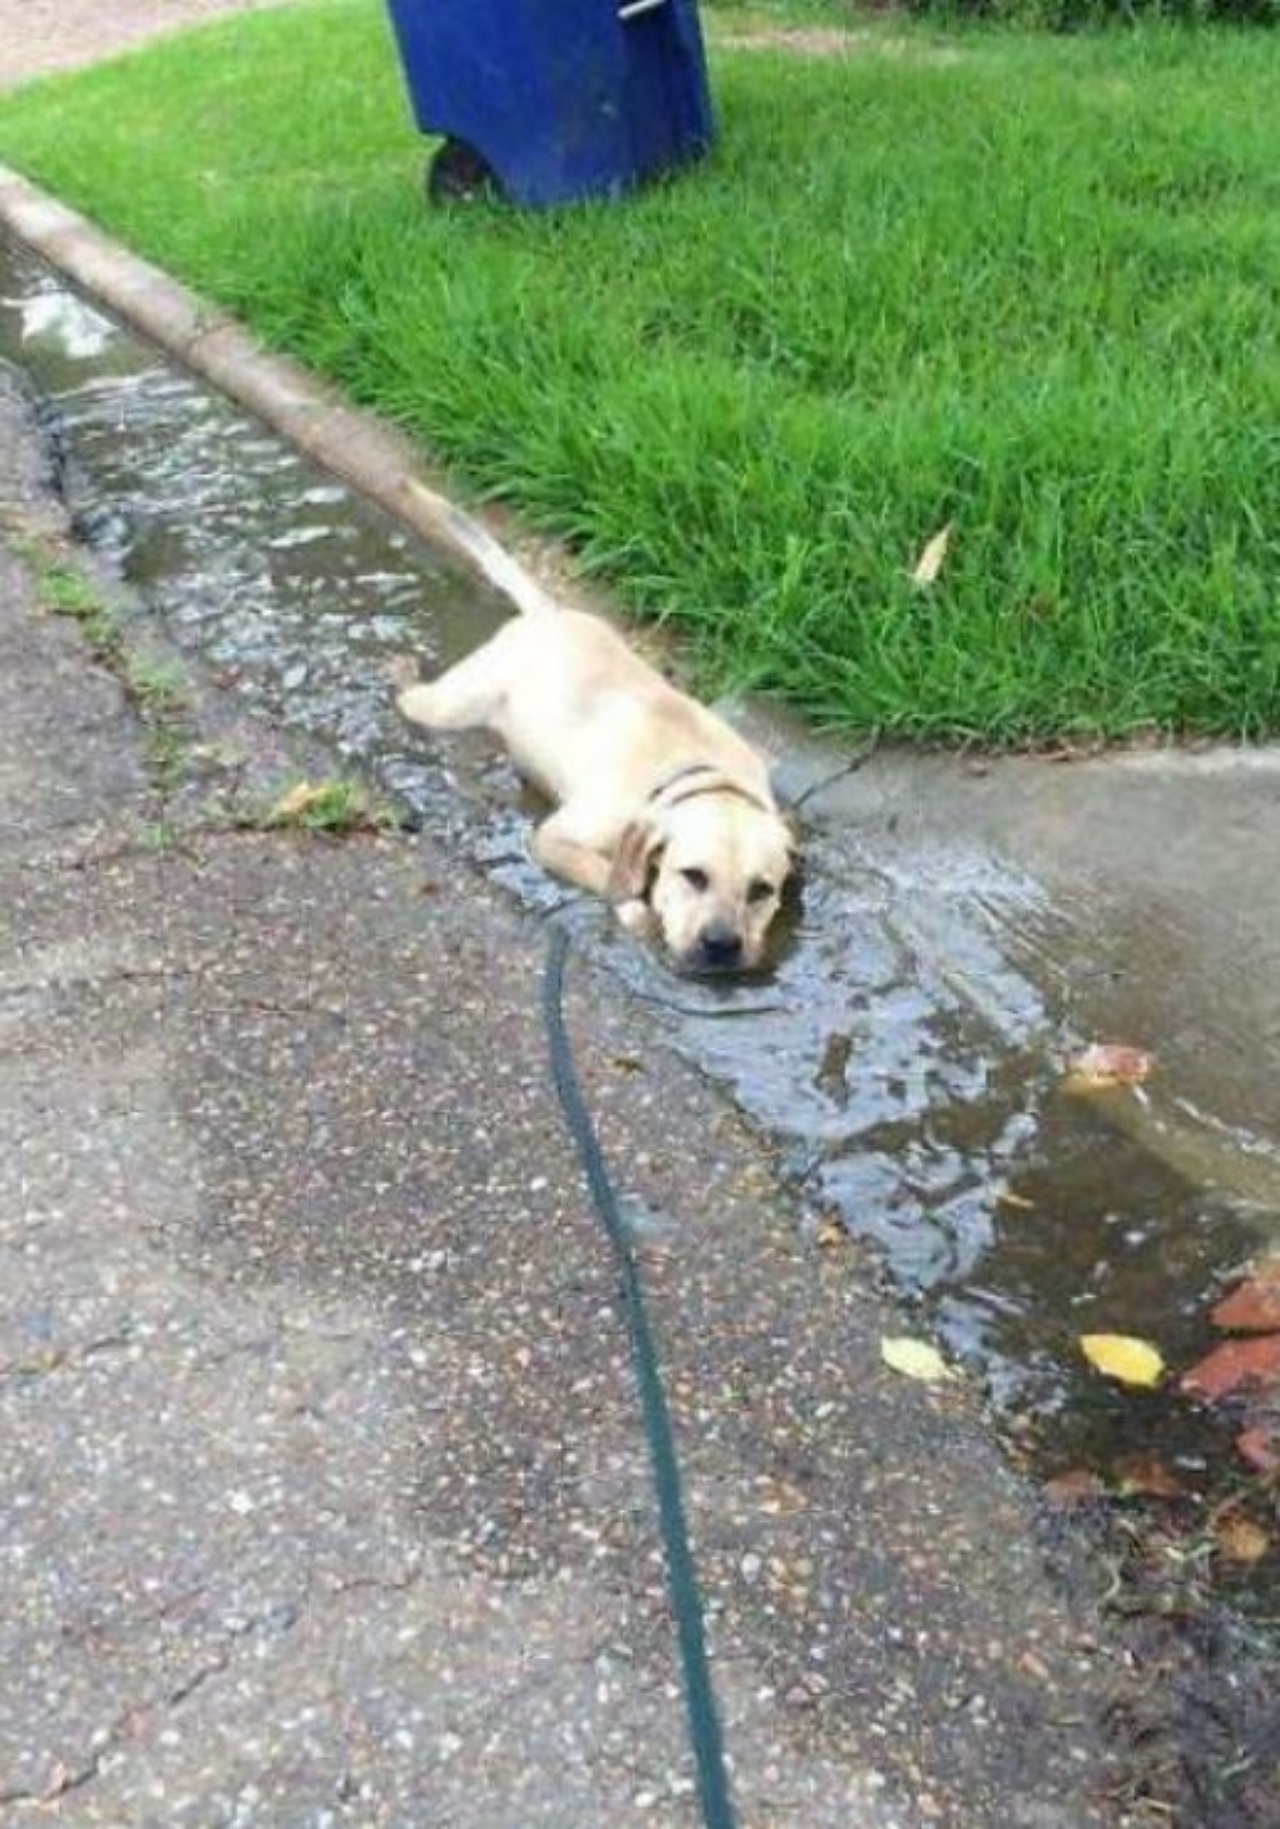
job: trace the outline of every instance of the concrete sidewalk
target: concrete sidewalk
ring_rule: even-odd
[[[0,1402],[7,1445],[0,1586],[0,1811],[16,1822],[514,1825],[695,1820],[647,1475],[611,1272],[548,1090],[536,1005],[543,937],[432,846],[390,835],[328,841],[206,824],[229,739],[215,696],[189,680],[183,753],[157,776],[154,734],[72,625],[48,612],[49,564],[74,563],[29,419],[10,389],[0,419],[0,653],[0,1251],[4,1256]],[[1120,1819],[1098,1721],[1126,1680],[1046,1578],[1028,1501],[957,1393],[931,1394],[883,1371],[877,1349],[888,1318],[850,1261],[807,1251],[768,1158],[726,1106],[656,1043],[643,1018],[583,970],[572,1012],[587,1088],[623,1185],[653,1217],[645,1256],[684,1452],[743,1824],[1079,1824]],[[278,731],[236,733],[237,792],[278,784],[286,753]]]
[[[279,0],[113,0],[108,8],[96,0],[0,0],[0,85],[86,64],[167,33],[230,13],[250,11]]]

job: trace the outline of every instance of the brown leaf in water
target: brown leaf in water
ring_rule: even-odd
[[[1142,1084],[1149,1076],[1154,1064],[1154,1058],[1149,1052],[1135,1047],[1117,1044],[1093,1044],[1071,1062],[1065,1082],[1066,1089],[1073,1092],[1087,1092]]]
[[[1280,1332],[1241,1340],[1229,1340],[1213,1350],[1182,1376],[1179,1387],[1183,1393],[1214,1402],[1246,1386],[1273,1386],[1280,1383]]]
[[[1167,1464],[1151,1454],[1134,1454],[1116,1462],[1114,1472],[1125,1495],[1167,1499],[1175,1499],[1187,1496],[1189,1489]]]
[[[1044,1486],[1045,1497],[1052,1504],[1063,1509],[1084,1504],[1105,1496],[1105,1486],[1098,1474],[1091,1469],[1079,1467],[1064,1472],[1049,1479]]]
[[[1280,1267],[1275,1260],[1267,1260],[1252,1270],[1249,1276],[1212,1308],[1210,1317],[1214,1325],[1225,1330],[1252,1333],[1268,1333],[1280,1330]]]
[[[1280,1442],[1272,1431],[1261,1425],[1253,1425],[1244,1429],[1237,1435],[1235,1445],[1240,1456],[1253,1471],[1265,1477],[1273,1476],[1280,1471]]]
[[[1266,1555],[1271,1546],[1271,1539],[1267,1531],[1251,1520],[1237,1513],[1229,1513],[1214,1520],[1213,1535],[1218,1552],[1228,1560],[1246,1565],[1255,1563]]]

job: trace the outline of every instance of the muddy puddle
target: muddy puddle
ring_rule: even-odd
[[[1133,1333],[1157,1340],[1171,1366],[1188,1366],[1215,1342],[1206,1309],[1234,1271],[1257,1253],[1280,1213],[1280,1162],[1261,1140],[1220,1135],[1196,1112],[1148,1113],[1135,1093],[1095,1100],[1063,1091],[1063,1063],[1085,1038],[1071,1028],[1071,982],[1081,938],[1036,885],[980,855],[890,858],[841,831],[815,834],[796,928],[772,977],[723,991],[677,981],[614,934],[597,907],[565,900],[525,859],[528,808],[508,765],[468,739],[433,754],[401,728],[392,710],[387,663],[411,650],[429,673],[471,647],[502,617],[503,607],[227,405],[112,326],[32,261],[0,246],[0,357],[19,365],[48,406],[78,524],[175,642],[242,703],[329,745],[532,907],[562,909],[581,940],[662,1017],[677,1048],[720,1083],[779,1145],[788,1171],[812,1198],[814,1250],[829,1249],[831,1216],[864,1241],[909,1309],[902,1328],[938,1340],[982,1382],[1021,1460],[1043,1476],[1088,1467],[1113,1483],[1134,1456],[1155,1456],[1206,1503],[1238,1478],[1233,1419],[1199,1410],[1170,1387],[1140,1393],[1109,1384],[1085,1366],[1076,1341],[1086,1331]]]

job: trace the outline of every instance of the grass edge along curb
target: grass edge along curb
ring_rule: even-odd
[[[621,209],[539,216],[424,211],[391,52],[372,0],[326,0],[178,40],[121,63],[14,96],[0,136],[8,160],[412,440],[418,459],[522,556],[533,528],[551,541],[540,576],[568,542],[582,578],[674,637],[707,693],[767,693],[833,732],[1001,750],[1208,738],[1259,740],[1280,730],[1280,621],[1275,614],[1274,463],[1271,255],[1260,233],[1280,145],[1264,95],[1277,52],[1252,39],[1204,41],[1139,35],[1044,45],[985,35],[938,59],[809,61],[726,56],[723,144],[695,182],[662,188]],[[929,589],[912,582],[919,559],[944,526],[956,530],[945,568]],[[834,164],[854,104],[863,125],[856,155]]]
[[[224,393],[298,448],[304,455],[376,503],[434,548],[460,564],[520,610],[545,605],[547,594],[532,573],[483,522],[422,480],[413,446],[375,414],[351,405],[339,391],[290,357],[273,354],[230,313],[207,302],[156,265],[131,252],[91,222],[11,168],[0,163],[0,228],[202,379]]]

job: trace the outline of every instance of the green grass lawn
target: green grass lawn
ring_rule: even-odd
[[[224,23],[88,74],[44,82],[0,103],[0,153],[418,435],[474,492],[502,497],[572,544],[635,607],[684,629],[707,682],[770,688],[836,726],[921,738],[1020,742],[1161,728],[1257,737],[1280,724],[1280,34],[1163,31],[1075,37],[930,32],[884,23],[885,49],[831,60],[725,50],[712,56],[721,142],[703,169],[624,204],[527,217],[497,207],[434,213],[421,200],[424,149],[410,126],[391,36],[377,0],[333,1]],[[925,542],[948,522],[955,531],[940,581],[923,591],[908,576]]]

